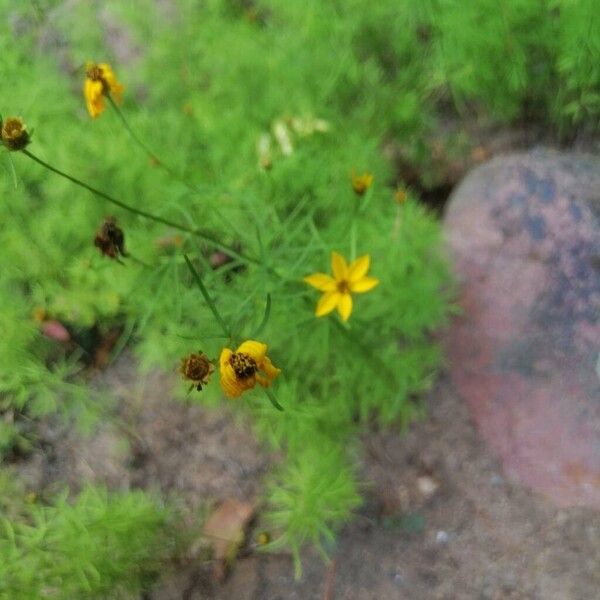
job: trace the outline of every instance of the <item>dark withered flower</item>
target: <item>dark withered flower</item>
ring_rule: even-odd
[[[99,248],[102,254],[118,261],[120,256],[127,257],[128,255],[125,249],[125,244],[124,233],[118,225],[115,217],[107,217],[101,225],[94,239],[94,245]]]
[[[210,377],[214,370],[214,365],[203,352],[199,351],[198,353],[193,353],[182,359],[179,370],[185,379],[192,382],[192,388],[195,387],[198,391],[202,391],[202,385],[207,385]]]

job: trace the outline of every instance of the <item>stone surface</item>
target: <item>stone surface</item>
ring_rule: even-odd
[[[600,507],[600,383],[596,369],[600,345],[600,159],[585,155],[567,155],[542,149],[498,158],[474,170],[452,195],[447,209],[445,225],[461,286],[460,303],[464,312],[453,324],[448,343],[452,382],[469,407],[480,432],[500,458],[508,475],[551,497],[559,507],[572,505]]]

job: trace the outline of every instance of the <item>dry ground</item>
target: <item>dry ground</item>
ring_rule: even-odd
[[[487,599],[592,600],[600,597],[600,514],[583,510],[556,510],[548,501],[506,480],[474,429],[465,406],[461,403],[444,375],[426,400],[430,417],[412,425],[403,436],[392,430],[364,435],[363,465],[367,500],[354,521],[343,530],[329,566],[309,551],[305,554],[303,579],[295,582],[290,556],[251,553],[240,559],[224,585],[213,581],[211,565],[197,561],[172,573],[145,598],[149,600],[219,599],[252,600],[286,600]],[[42,448],[21,466],[21,473],[32,487],[48,487],[64,479],[76,488],[85,479],[107,482],[113,489],[134,486],[161,489],[192,511],[224,497],[255,501],[260,494],[261,478],[269,469],[269,460],[253,439],[249,429],[225,412],[180,404],[169,395],[174,376],[158,373],[141,380],[130,357],[125,356],[99,377],[118,396],[121,425],[106,424],[89,440],[49,425]]]

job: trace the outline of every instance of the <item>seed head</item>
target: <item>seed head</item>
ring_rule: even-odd
[[[5,122],[0,121],[1,131],[0,135],[2,143],[9,151],[17,151],[22,150],[30,143],[30,136],[22,119],[15,117],[9,117]]]
[[[208,384],[209,378],[214,370],[214,365],[203,352],[199,351],[198,353],[193,353],[182,359],[181,362],[180,371],[185,379],[192,382],[192,387],[196,387],[198,391],[202,391],[202,385]]]

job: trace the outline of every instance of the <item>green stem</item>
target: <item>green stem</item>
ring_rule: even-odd
[[[353,261],[356,259],[356,220],[354,217],[351,224],[350,235],[350,260]]]
[[[231,338],[231,333],[224,320],[221,316],[215,304],[204,285],[200,276],[186,254],[184,254],[184,258],[190,271],[192,274],[196,283],[208,306],[212,312],[215,318],[228,338]]]
[[[284,408],[280,405],[272,391],[268,388],[263,388],[268,398],[273,406],[278,410],[283,412]]]
[[[213,245],[217,248],[225,252],[232,257],[250,263],[259,265],[262,263],[257,259],[237,251],[232,247],[220,242],[212,236],[206,233],[201,231],[164,218],[134,207],[97,189],[78,179],[56,168],[34,155],[26,149],[21,152],[50,171],[63,177],[75,184],[85,189],[95,195],[119,207],[132,213],[145,218],[193,235]]]
[[[334,318],[329,321],[333,322],[335,326],[341,334],[354,344],[373,365],[377,370],[376,372],[383,374],[392,382],[396,382],[396,378],[394,374],[383,361],[378,358],[361,340],[356,338],[351,331],[338,320]]]
[[[16,172],[12,158],[10,153],[7,153],[7,155],[13,180],[14,189],[16,190],[18,187],[18,181]]]
[[[357,233],[356,229],[357,225],[357,219],[361,211],[362,204],[361,206],[356,200],[353,203],[353,208],[351,216],[350,233],[350,260],[354,261],[356,257],[356,251]],[[368,190],[367,193],[368,194],[370,190]]]
[[[151,149],[147,146],[135,132],[122,112],[110,94],[106,94],[107,98],[127,131],[136,144],[148,155],[148,157],[165,171],[184,185],[191,191],[195,193],[201,193],[201,191],[195,186],[191,184],[154,154]]]
[[[175,179],[181,183],[191,192],[197,194],[203,194],[202,190],[190,182],[161,160],[143,141],[136,133],[129,123],[123,112],[118,106],[110,94],[106,94],[111,105],[117,114],[123,125],[133,140],[149,158]],[[230,228],[232,228],[230,221],[224,216],[214,203],[210,203],[210,207],[217,217]],[[235,229],[233,233],[238,233]]]
[[[146,268],[152,268],[152,266],[136,256],[130,252],[127,252],[127,257],[132,261],[137,263],[142,266]]]

